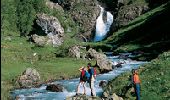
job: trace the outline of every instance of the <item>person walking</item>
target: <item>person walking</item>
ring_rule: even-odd
[[[83,85],[84,90],[83,94],[86,94],[86,85],[85,85],[87,78],[86,80],[85,75],[87,71],[88,70],[84,67],[82,67],[78,70],[81,72],[80,76],[80,80],[78,86],[77,85],[76,95],[80,94],[79,93],[80,84],[81,85]]]
[[[136,100],[140,100],[140,81],[139,77],[138,72],[137,70],[133,70],[133,82],[136,96]]]
[[[95,98],[96,94],[94,86],[94,84],[96,76],[96,69],[92,67],[91,68],[91,63],[88,63],[87,67],[88,69],[89,75],[90,73],[90,78],[88,82],[90,87],[91,92],[91,96],[94,96]]]

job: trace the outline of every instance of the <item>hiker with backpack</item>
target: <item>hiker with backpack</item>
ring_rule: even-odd
[[[85,84],[88,79],[89,81],[90,75],[85,67],[82,67],[78,70],[81,72],[80,77],[80,81],[77,87],[76,95],[78,95],[79,91],[80,85],[83,85],[84,90],[83,94],[86,94],[86,85]]]
[[[96,96],[96,94],[94,86],[94,82],[96,77],[96,69],[91,66],[91,63],[88,63],[87,67],[88,69],[88,71],[90,75],[90,79],[88,81],[91,91],[91,96]]]

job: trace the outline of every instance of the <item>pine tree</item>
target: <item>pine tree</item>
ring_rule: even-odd
[[[1,3],[1,33],[2,31],[1,36],[2,34],[5,35],[3,34],[8,35],[15,35],[11,32],[16,32],[17,30],[16,22],[17,22],[16,8],[16,4],[14,0],[2,0]]]
[[[35,18],[36,14],[36,12],[34,8],[34,0],[20,0],[20,2],[18,2],[17,13],[18,17],[18,21],[17,25],[20,32],[20,36],[25,36],[29,34],[29,33],[32,29],[33,22]]]

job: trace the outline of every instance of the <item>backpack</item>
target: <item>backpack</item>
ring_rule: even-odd
[[[91,68],[90,71],[91,75],[96,75],[96,69],[95,68]]]
[[[87,72],[89,71],[83,70],[82,69],[81,76],[84,81],[88,81],[90,78],[90,74]]]

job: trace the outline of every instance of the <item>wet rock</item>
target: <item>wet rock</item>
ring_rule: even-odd
[[[51,44],[56,47],[57,46],[61,45],[64,41],[64,30],[59,21],[56,17],[45,15],[47,14],[37,14],[37,18],[36,22],[42,29],[43,30],[44,30],[47,35],[48,39],[46,42],[46,44]]]
[[[122,64],[124,63],[120,62],[116,65],[114,66],[118,68],[122,67]]]
[[[31,68],[27,68],[18,79],[17,82],[18,82],[20,87],[26,87],[24,88],[31,87],[37,84],[38,81],[39,83],[40,79],[40,75],[39,74],[35,69]]]
[[[126,59],[124,60],[128,59],[128,56],[130,55],[126,54],[120,54],[118,58],[121,59]]]
[[[101,87],[105,87],[107,84],[107,82],[102,80],[101,82],[100,80],[99,86]]]
[[[47,86],[46,89],[47,90],[54,92],[63,92],[63,88],[64,89],[62,85],[58,84],[51,84]]]

